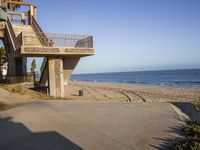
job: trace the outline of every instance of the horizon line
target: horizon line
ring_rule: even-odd
[[[151,70],[147,70],[135,71],[120,71],[106,72],[99,72],[93,73],[95,72],[87,73],[75,73],[71,75],[80,75],[95,74],[101,74],[116,73],[123,73],[127,72],[125,73],[132,72],[148,72],[152,71],[150,72],[159,71],[168,71],[183,70],[196,70],[200,69],[200,68],[187,68],[183,69],[163,69],[153,70],[155,69]]]

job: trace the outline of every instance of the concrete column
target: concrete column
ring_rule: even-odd
[[[64,91],[63,74],[63,62],[62,58],[54,57],[49,57],[48,60],[48,70],[49,80],[48,78],[49,84],[49,92],[51,96],[60,97],[64,97]]]
[[[71,57],[69,58],[63,58],[63,65],[64,79],[64,85],[68,85],[69,78],[72,73],[74,70],[80,59],[79,57]]]

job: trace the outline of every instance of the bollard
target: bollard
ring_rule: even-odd
[[[83,96],[83,90],[79,90],[79,96]]]

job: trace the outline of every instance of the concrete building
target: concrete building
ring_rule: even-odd
[[[37,8],[35,5],[18,0],[13,1],[5,0],[1,0],[0,17],[0,37],[3,41],[7,52],[8,60],[8,76],[9,82],[18,82],[16,75],[18,76],[22,75],[27,72],[26,63],[27,65],[27,57],[45,57],[41,67],[41,77],[39,82],[40,86],[48,86],[48,90],[50,95],[57,97],[64,97],[65,93],[65,87],[68,83],[69,78],[81,57],[90,56],[95,54],[95,50],[93,47],[93,37],[84,35],[74,35],[50,33],[44,33],[42,29],[37,21]],[[16,7],[25,6],[29,8],[29,12],[24,12],[16,11]]]

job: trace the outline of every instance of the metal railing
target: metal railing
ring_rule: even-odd
[[[30,21],[29,17],[29,13],[27,12],[13,12],[9,11],[7,12],[10,19],[12,23],[12,24],[21,25],[28,25]]]
[[[28,25],[28,21],[30,20],[27,19],[23,20],[16,18],[12,18],[14,19],[11,19],[12,24],[19,25]]]
[[[72,47],[89,48],[93,48],[93,40],[92,36],[85,35],[81,35],[65,34],[49,33],[45,33],[48,38],[53,44],[53,46],[64,47]]]
[[[23,44],[25,46],[38,46],[55,47],[70,47],[75,48],[73,47],[86,48],[93,48],[93,38],[92,36],[82,35],[63,34],[50,33],[30,32],[22,32]],[[43,36],[41,35],[44,34]],[[41,36],[38,36],[39,35]]]
[[[13,49],[18,49],[21,45],[28,46],[36,46],[55,47],[70,47],[75,48],[73,47],[84,48],[93,48],[93,38],[92,36],[84,35],[64,34],[52,33],[44,33],[41,28],[33,16],[31,20],[31,25],[34,31],[34,32],[27,31],[23,31],[18,37],[16,37],[13,29],[11,20],[8,16],[8,27],[10,31],[11,36],[13,40],[13,45],[16,47]]]
[[[26,72],[28,73],[20,74],[14,74],[6,75],[6,79],[8,83],[11,82],[12,83],[27,82],[34,82],[40,79],[39,78],[39,77],[36,76],[38,75],[33,72]]]

